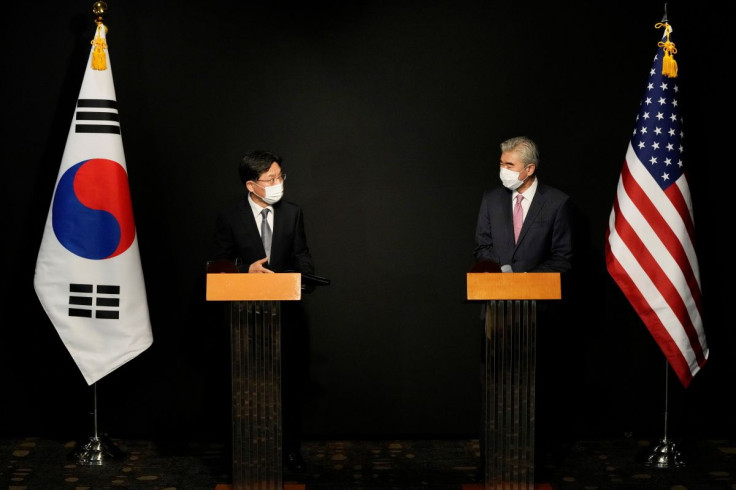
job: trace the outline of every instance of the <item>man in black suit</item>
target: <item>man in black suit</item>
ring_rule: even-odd
[[[572,231],[572,213],[570,199],[565,193],[539,181],[536,176],[539,160],[538,146],[528,137],[514,137],[501,143],[500,172],[499,176],[502,184],[484,193],[477,221],[475,257],[476,261],[490,261],[503,272],[560,272],[564,284],[573,258]],[[537,305],[540,327],[537,331],[537,362],[538,370],[536,396],[537,411],[536,415],[537,453],[538,459],[547,459],[546,453],[551,450],[551,441],[561,436],[560,432],[569,429],[560,414],[564,413],[558,398],[560,367],[566,365],[559,359],[563,351],[559,346],[565,332],[564,314],[559,305],[543,302]],[[481,437],[482,461],[485,461],[485,448]],[[485,350],[481,349],[482,365]]]
[[[486,260],[497,263],[505,272],[566,272],[571,268],[572,252],[571,214],[569,197],[559,190],[542,183],[536,178],[539,156],[537,146],[531,139],[524,137],[515,137],[501,143],[500,178],[503,185],[487,191],[483,195],[476,228],[476,247],[474,253],[476,261]],[[519,194],[521,198],[523,221],[517,240],[515,236],[513,213]]]
[[[302,209],[291,202],[281,200],[284,190],[285,175],[281,167],[281,158],[277,155],[264,151],[254,151],[244,155],[239,168],[240,178],[248,192],[247,196],[232,207],[222,212],[218,218],[217,227],[211,256],[213,260],[231,260],[240,259],[247,265],[249,273],[267,273],[293,271],[309,274],[315,273],[312,258],[307,245]],[[271,247],[270,253],[266,251],[261,236],[264,210],[267,214],[266,219],[272,232]]]
[[[239,167],[240,178],[247,192],[246,197],[219,215],[211,255],[212,260],[241,261],[248,273],[270,273],[292,271],[313,275],[314,268],[306,237],[302,210],[297,204],[282,200],[284,189],[285,174],[282,168],[282,159],[274,153],[258,150],[247,153],[243,158]],[[285,464],[291,471],[302,471],[305,465],[300,453],[300,402],[306,369],[308,344],[305,322],[300,302],[284,302],[281,308],[282,326],[282,373],[283,441]],[[263,240],[262,235],[270,235],[270,239]]]

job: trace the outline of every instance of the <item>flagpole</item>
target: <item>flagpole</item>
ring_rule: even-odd
[[[676,447],[675,443],[668,438],[668,413],[669,391],[669,363],[665,359],[665,399],[664,422],[664,431],[663,436],[646,459],[644,465],[648,467],[665,468],[672,468],[685,466],[685,462],[680,452]]]
[[[97,381],[148,348],[153,341],[132,208],[116,98],[107,43],[107,28],[103,22],[108,10],[107,4],[100,0],[91,5],[96,27],[60,166],[59,173],[36,263],[34,287],[41,303],[88,385],[93,387],[93,436],[86,441],[79,441],[69,458],[80,464],[98,465],[121,456],[122,452],[98,431]],[[90,213],[99,216],[101,210],[108,210],[104,218],[89,219]],[[112,226],[117,226],[118,234],[108,233]]]
[[[98,428],[97,405],[97,383],[93,383],[93,424],[94,438],[98,438]],[[666,430],[665,435],[666,437]]]
[[[668,360],[665,358],[665,398],[664,421],[664,429],[663,436],[646,459],[644,464],[648,467],[665,468],[672,468],[685,466],[685,462],[675,443],[668,438],[668,416],[669,394],[669,374],[670,368]],[[668,22],[667,7],[666,1],[664,4],[664,14],[662,20],[664,23]]]
[[[111,441],[105,436],[98,433],[97,385],[97,384],[93,383],[93,427],[94,435],[85,442],[78,444],[70,456],[70,458],[80,465],[99,466],[110,460],[115,460],[123,457],[123,452]]]

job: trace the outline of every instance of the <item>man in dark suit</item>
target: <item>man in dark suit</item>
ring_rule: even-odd
[[[211,257],[214,260],[242,260],[249,273],[267,273],[293,271],[310,274],[314,273],[312,258],[307,245],[302,209],[291,202],[280,200],[283,194],[285,175],[282,171],[280,156],[264,151],[254,151],[244,155],[239,168],[240,178],[248,192],[245,198],[219,215]],[[271,250],[266,252],[261,236],[264,210],[268,227],[272,231]]]
[[[490,261],[500,265],[503,271],[514,272],[566,272],[571,268],[572,252],[571,213],[568,195],[559,190],[539,182],[536,176],[539,159],[537,146],[531,139],[524,137],[515,137],[501,143],[500,178],[503,185],[485,192],[482,199],[476,229],[476,247],[474,253],[476,261]],[[519,198],[523,223],[516,239],[514,227],[514,209]]]
[[[565,276],[572,267],[572,211],[569,197],[562,191],[542,183],[536,177],[539,161],[537,145],[528,137],[515,137],[501,143],[500,178],[502,185],[484,192],[477,221],[475,259],[479,262],[491,262],[497,271],[499,266],[502,272],[559,272],[565,285]],[[537,331],[537,361],[536,418],[537,459],[548,459],[547,452],[552,451],[551,441],[558,438],[568,428],[560,415],[564,410],[557,401],[560,371],[560,339],[564,333],[564,312],[559,305],[543,302],[537,305],[540,327]],[[481,460],[485,462],[485,447],[481,437]],[[483,348],[481,354],[481,366],[485,363]]]
[[[240,178],[247,192],[246,197],[219,215],[210,260],[240,261],[248,273],[270,273],[292,271],[313,275],[314,268],[306,237],[302,210],[297,204],[282,200],[284,189],[285,174],[281,166],[283,160],[275,153],[260,150],[246,153],[239,166]],[[301,472],[304,468],[304,462],[300,453],[300,402],[306,369],[308,345],[305,320],[300,302],[284,302],[281,307],[282,327],[282,388],[284,461],[288,469]]]

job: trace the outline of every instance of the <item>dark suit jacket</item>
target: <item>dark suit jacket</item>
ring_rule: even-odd
[[[476,248],[474,252],[476,261],[489,260],[501,266],[510,264],[514,272],[566,272],[571,268],[572,250],[571,215],[569,197],[559,190],[539,182],[537,190],[523,224],[518,243],[514,244],[511,191],[501,186],[485,192],[481,202],[476,231]]]
[[[284,427],[283,442],[285,451],[298,451],[300,434],[300,398],[309,364],[307,324],[301,302],[287,301],[281,303],[282,388],[283,414]],[[254,215],[247,196],[233,206],[225,210],[218,216],[211,254],[211,260],[234,260],[238,257],[244,262],[245,272],[250,264],[267,256],[266,255]],[[266,268],[276,272],[294,271],[314,275],[314,266],[307,244],[302,209],[295,204],[282,200],[274,205],[274,219],[271,256]]]
[[[211,255],[211,260],[229,260],[242,259],[245,267],[258,260],[263,259],[266,255],[260,236],[257,223],[247,197],[222,212],[218,217]],[[281,200],[274,205],[274,219],[271,256],[266,267],[274,272],[295,271],[314,275],[314,268],[305,233],[302,209],[291,202]]]

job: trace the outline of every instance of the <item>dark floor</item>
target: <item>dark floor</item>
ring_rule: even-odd
[[[75,464],[70,458],[77,446],[73,442],[28,437],[21,439],[0,439],[0,485],[11,490],[34,489],[214,489],[216,485],[229,483],[229,457],[224,445],[197,443],[174,443],[112,439],[113,446],[123,453],[99,466]],[[352,441],[306,441],[303,453],[309,469],[300,475],[286,474],[285,480],[305,484],[307,490],[389,490],[460,490],[463,484],[478,483],[479,454],[477,440],[412,440]],[[648,467],[644,462],[658,441],[622,438],[618,440],[584,440],[556,446],[537,463],[537,480],[556,489],[671,489],[675,490],[736,489],[736,441],[708,440],[676,447],[681,456],[670,460],[681,462],[682,466],[671,468]]]

